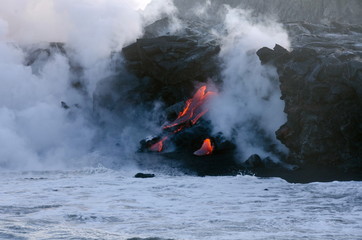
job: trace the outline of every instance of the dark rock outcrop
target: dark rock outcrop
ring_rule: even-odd
[[[278,45],[273,49],[263,48],[256,52],[262,63],[276,66],[279,75],[281,94],[281,99],[285,101],[285,111],[287,115],[287,122],[276,131],[276,137],[291,150],[286,162],[276,164],[270,159],[253,155],[243,163],[236,161],[233,154],[235,146],[231,142],[223,145],[212,134],[208,125],[204,122],[185,131],[169,136],[169,140],[175,145],[173,152],[156,153],[177,163],[177,168],[181,167],[200,176],[211,175],[233,175],[241,173],[252,174],[263,177],[281,177],[292,182],[324,181],[362,179],[362,69],[362,46],[358,41],[362,36],[362,28],[357,25],[345,25],[334,23],[327,25],[302,22],[295,22],[284,25],[291,35],[293,50],[289,51]],[[210,78],[218,80],[220,72],[218,55],[220,48],[216,41],[206,41],[204,36],[183,33],[183,37],[177,36],[168,36],[156,37],[149,35],[124,48],[122,53],[127,71],[132,72],[132,80],[137,84],[132,85],[126,93],[136,97],[135,101],[144,103],[160,100],[164,103],[163,107],[167,120],[173,121],[182,109],[185,101],[194,93],[194,87]],[[207,158],[193,156],[192,153],[200,147],[200,142],[207,137],[215,143],[215,153]],[[161,135],[149,141],[141,141],[141,147],[146,150],[161,139]]]
[[[142,79],[142,83],[136,90],[143,99],[145,101],[162,100],[168,106],[175,104],[189,97],[193,91],[195,82],[206,82],[208,78],[214,77],[219,73],[217,59],[217,55],[220,50],[219,45],[215,42],[204,42],[199,38],[192,36],[181,37],[177,36],[162,36],[160,37],[139,39],[134,43],[122,49],[122,53],[126,60],[127,68],[139,78]]]
[[[277,45],[274,49],[262,48],[257,53],[262,63],[276,65],[279,76],[282,98],[285,102],[285,111],[288,117],[287,122],[276,131],[277,138],[290,149],[288,161],[301,166],[319,166],[323,168],[333,168],[346,172],[362,173],[362,53],[361,48],[356,40],[362,33],[353,28],[353,35],[330,36],[324,32],[314,36],[308,36],[308,41],[297,41],[299,45],[289,52]]]
[[[155,176],[155,174],[140,173],[138,173],[133,177],[138,178],[154,178]]]
[[[198,35],[194,33],[187,34],[183,32],[181,36],[165,36],[155,37],[150,33],[139,39],[134,43],[122,49],[122,51],[113,53],[111,59],[112,63],[111,66],[114,74],[98,82],[96,89],[93,95],[95,110],[106,109],[112,111],[112,113],[123,117],[129,114],[129,109],[133,110],[137,108],[144,109],[151,109],[155,102],[162,102],[162,109],[165,114],[161,116],[160,122],[171,121],[175,119],[183,106],[185,101],[193,95],[196,88],[210,80],[216,83],[219,78],[219,73],[218,54],[220,50],[219,44],[212,38],[206,34],[202,35]]]

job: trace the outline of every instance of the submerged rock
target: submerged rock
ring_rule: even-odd
[[[244,166],[250,168],[260,167],[264,167],[264,165],[263,161],[260,157],[259,155],[255,154],[251,155],[244,163]]]
[[[138,173],[133,177],[138,178],[154,178],[155,176],[155,174],[140,173]]]

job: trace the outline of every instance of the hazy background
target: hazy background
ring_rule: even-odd
[[[180,13],[186,15],[193,11],[196,6],[209,6],[211,12],[217,12],[220,8],[221,5],[226,4],[234,8],[237,7],[253,10],[255,14],[266,16],[271,16],[282,22],[306,21],[313,23],[326,23],[334,21],[342,23],[362,24],[362,15],[360,14],[362,6],[362,1],[358,0],[201,0],[197,1],[189,0],[175,0],[175,6],[180,9]]]

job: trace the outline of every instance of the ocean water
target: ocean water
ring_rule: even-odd
[[[202,177],[157,173],[155,178],[147,179],[132,178],[137,169],[125,169],[118,171],[100,167],[79,170],[24,172],[2,172],[0,179],[0,239],[128,239],[132,238],[189,239],[269,239],[348,239],[355,240],[362,239],[362,182],[340,182],[293,184],[278,178],[259,178],[251,176]]]

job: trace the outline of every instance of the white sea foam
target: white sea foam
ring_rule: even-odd
[[[97,239],[125,239],[133,237],[158,237],[166,239],[216,239],[220,240],[247,239],[359,239],[362,235],[360,225],[362,213],[361,201],[362,193],[361,182],[342,182],[299,184],[291,184],[279,179],[260,179],[251,176],[217,177],[170,176],[159,173],[152,179],[136,179],[131,176],[136,173],[131,169],[125,169],[119,172],[101,168],[62,172],[36,172],[3,174],[0,183],[2,187],[0,191],[0,239],[22,238],[39,239],[55,238],[62,239],[78,238]]]

